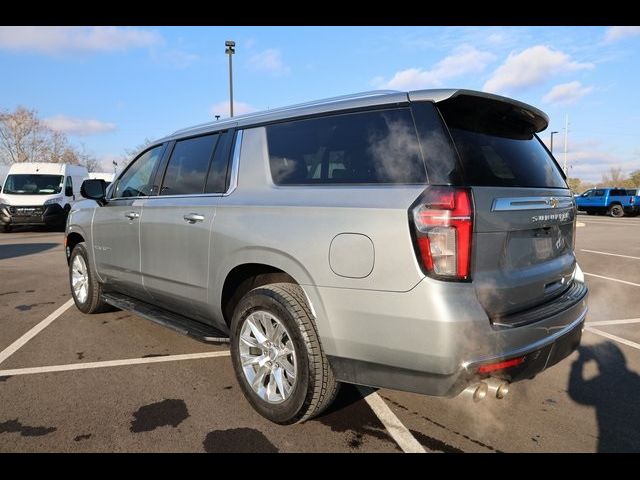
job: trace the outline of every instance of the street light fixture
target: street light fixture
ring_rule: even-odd
[[[230,102],[230,117],[233,117],[233,90],[232,67],[232,56],[235,52],[235,41],[227,40],[225,43],[225,53],[229,55],[229,80]]]
[[[556,131],[552,131],[551,133],[550,131],[550,152],[553,153],[553,138],[554,134],[558,134],[560,132]]]

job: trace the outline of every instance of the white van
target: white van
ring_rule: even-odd
[[[89,175],[89,179],[101,179],[105,181],[107,185],[108,185],[113,182],[115,175],[114,173],[102,172],[91,172],[87,175]]]
[[[10,232],[13,225],[43,225],[61,227],[65,226],[67,216],[73,201],[80,199],[80,188],[84,180],[88,178],[88,170],[83,166],[54,163],[25,163],[12,164],[0,190],[0,225],[4,232]]]

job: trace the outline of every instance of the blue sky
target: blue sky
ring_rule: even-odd
[[[640,95],[637,88],[640,75],[640,27],[0,27],[0,110],[12,110],[19,105],[36,109],[52,128],[65,131],[76,145],[81,143],[107,165],[147,138],[158,138],[177,129],[212,120],[214,114],[228,115],[228,70],[223,41],[233,38],[237,45],[234,60],[234,94],[236,114],[332,96],[383,88],[403,90],[440,87],[457,87],[484,90],[513,97],[542,108],[551,118],[550,126],[541,136],[547,143],[550,130],[561,132],[554,137],[554,153],[562,164],[565,114],[570,116],[568,155],[570,175],[595,182],[611,165],[627,171],[640,168]]]

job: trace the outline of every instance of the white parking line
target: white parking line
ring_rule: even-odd
[[[585,330],[595,334],[626,345],[636,349],[640,350],[640,344],[606,332],[587,326],[585,326]]]
[[[625,255],[611,253],[607,252],[597,251],[586,249],[580,249],[580,251],[598,254],[626,258],[640,260],[640,257]]]
[[[640,323],[640,318],[633,318],[631,319],[612,320],[598,321],[588,322],[584,325],[591,326],[599,326],[616,325],[631,324]]]
[[[218,357],[229,356],[230,352],[227,350],[222,351],[208,352],[174,355],[118,360],[58,365],[38,367],[12,369],[4,370],[0,370],[0,376],[9,376],[66,371],[70,371],[108,367],[132,365],[156,363]]]
[[[380,396],[375,392],[371,392],[368,388],[358,387],[361,394],[373,412],[383,424],[390,435],[402,450],[404,453],[427,453],[423,446],[419,443],[411,433],[402,423]]]
[[[583,271],[584,275],[585,275],[603,279],[621,283],[633,286],[640,287],[640,284],[635,283],[622,280],[610,277],[603,276],[595,274],[584,272]]]
[[[4,362],[9,357],[50,324],[74,304],[73,299],[70,299],[43,320],[6,348],[0,353],[0,363]]]
[[[621,221],[598,221],[588,220],[584,219],[583,221],[588,225],[591,224],[604,225],[625,226],[629,226],[640,225],[640,223],[636,222],[630,222],[632,221],[627,222]]]

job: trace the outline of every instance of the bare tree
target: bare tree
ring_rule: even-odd
[[[81,143],[79,148],[75,149],[75,152],[79,165],[86,167],[89,172],[93,172],[101,170],[101,164],[96,157],[92,153],[88,151],[84,143]]]
[[[47,154],[51,146],[51,131],[38,120],[37,111],[20,106],[13,112],[0,112],[0,163],[8,164],[22,162],[43,160],[47,158]]]
[[[629,176],[629,180],[630,186],[640,188],[640,168],[639,170],[635,170],[631,172]]]
[[[603,186],[612,186],[610,187],[618,186],[622,186],[625,181],[624,176],[622,172],[622,168],[618,167],[610,167],[608,172],[602,174],[602,182]]]
[[[69,143],[68,139],[64,133],[50,130],[49,133],[49,145],[47,146],[45,158],[52,163],[60,163],[79,164],[76,151]]]
[[[583,183],[579,178],[569,177],[567,179],[567,183],[569,187],[573,193],[579,193],[583,192],[585,188],[584,187]]]
[[[124,157],[117,161],[117,166],[121,171],[140,153],[149,146],[153,141],[146,137],[142,143],[132,148],[124,149]]]

